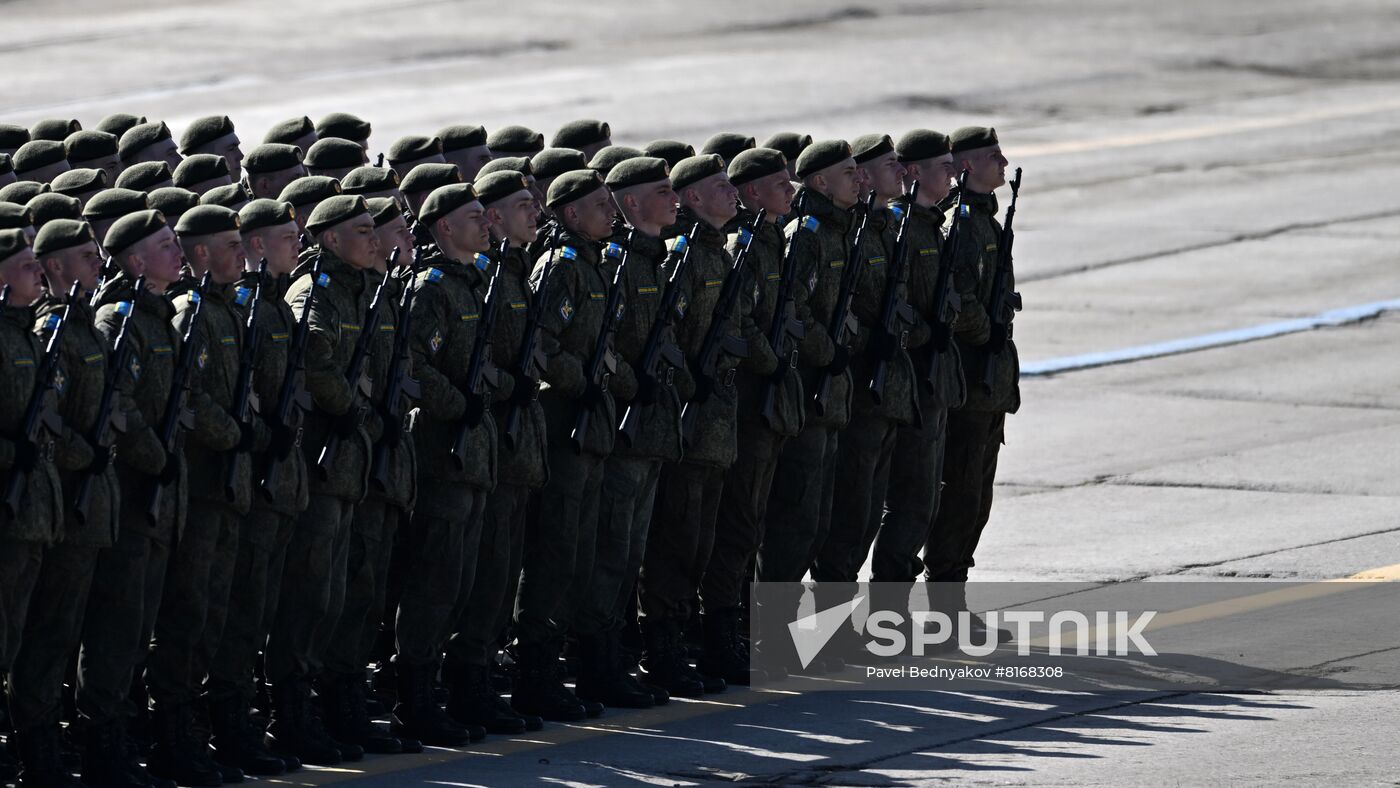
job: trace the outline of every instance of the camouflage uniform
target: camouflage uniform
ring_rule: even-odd
[[[923,557],[927,576],[932,581],[965,582],[981,532],[989,518],[998,452],[1004,438],[1004,416],[1020,409],[1019,364],[1015,346],[1008,338],[1007,356],[989,393],[978,384],[967,386],[966,403],[948,413],[943,499]],[[969,378],[979,381],[986,362],[990,322],[986,309],[991,298],[1001,232],[996,216],[998,204],[994,194],[967,193],[965,200],[967,215],[960,229],[966,233],[961,240],[958,259],[954,260],[954,281],[962,304],[955,329],[956,344]]]

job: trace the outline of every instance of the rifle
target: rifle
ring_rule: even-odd
[[[651,326],[639,360],[637,372],[639,397],[626,408],[619,429],[619,437],[627,447],[634,447],[644,405],[655,401],[657,388],[663,383],[660,365],[664,362],[669,366],[664,375],[664,385],[670,385],[674,377],[674,370],[685,365],[684,355],[676,344],[665,339],[666,329],[674,325],[676,318],[676,309],[685,275],[689,265],[690,252],[695,234],[699,226],[697,222],[687,234],[680,237],[669,253],[671,273],[662,296],[657,314]],[[633,239],[629,233],[629,248]]]
[[[956,315],[953,305],[957,297],[952,281],[953,268],[960,252],[962,241],[962,226],[964,219],[967,170],[963,170],[959,177],[958,193],[954,207],[952,222],[940,257],[933,302],[935,314],[931,322],[932,334],[931,338],[929,371],[924,380],[926,390],[932,392],[936,388],[943,356],[951,345],[953,334],[953,325]]]
[[[352,399],[357,391],[369,399],[372,393],[371,384],[365,372],[365,366],[372,354],[372,344],[376,336],[384,289],[390,279],[389,270],[396,265],[400,250],[396,247],[389,256],[384,277],[377,287],[362,321],[360,333],[347,365],[346,380],[352,389],[351,409],[356,407]],[[328,479],[343,436],[339,430],[332,428],[328,433],[316,463],[322,478]]]
[[[863,203],[864,210],[845,263],[837,298],[828,327],[828,334],[834,345],[840,348],[847,348],[850,338],[856,334],[859,328],[858,320],[851,311],[852,302],[857,288],[862,260],[861,248],[875,199],[872,192]],[[835,374],[828,368],[822,372],[821,378],[813,399],[817,415],[824,415],[829,405]]]
[[[988,310],[990,335],[987,343],[982,388],[986,394],[992,391],[997,369],[1003,358],[1008,344],[1012,336],[1012,321],[1014,313],[1022,310],[1022,299],[1020,294],[1012,290],[1012,248],[1014,241],[1014,232],[1012,228],[1022,176],[1022,168],[1017,168],[1011,184],[1012,199],[1007,211],[998,248],[998,258]]]
[[[86,437],[95,450],[95,465],[83,472],[79,479],[74,499],[74,512],[79,521],[85,523],[89,515],[89,499],[92,481],[106,466],[110,460],[114,441],[109,434],[115,416],[121,416],[114,408],[119,378],[130,362],[131,346],[127,330],[136,309],[137,299],[144,290],[145,278],[143,274],[135,280],[132,301],[118,303],[117,310],[122,317],[105,372],[104,386],[100,396],[97,414],[93,427]]]
[[[879,323],[876,327],[875,343],[873,348],[876,359],[868,389],[874,401],[878,406],[883,400],[889,365],[896,355],[896,350],[906,347],[908,332],[903,326],[913,324],[916,318],[913,308],[900,294],[901,287],[908,287],[908,233],[913,206],[917,198],[920,184],[915,181],[909,194],[910,209],[894,208],[902,215],[885,284]]]
[[[380,168],[384,167],[385,158],[385,154],[381,151],[377,156],[375,167]]]
[[[749,354],[748,342],[727,333],[727,325],[734,312],[744,269],[756,234],[767,214],[760,209],[750,227],[740,229],[740,247],[724,280],[705,336],[696,360],[695,395],[682,407],[681,422],[683,446],[692,444],[700,410],[720,383],[718,366],[724,352],[739,358],[746,358]],[[732,368],[725,372],[722,385],[731,386],[737,370]]]
[[[779,287],[775,300],[774,310],[767,335],[771,346],[779,358],[780,364],[766,383],[760,412],[765,424],[771,429],[777,429],[777,393],[789,369],[797,368],[799,353],[797,343],[805,338],[805,327],[796,316],[793,287],[796,274],[796,262],[793,252],[796,243],[789,241],[781,266]],[[814,218],[806,216],[807,191],[803,191],[795,207],[798,223],[793,235],[804,229],[811,230]],[[783,352],[790,340],[792,344],[790,352]],[[785,358],[788,362],[785,368],[780,361]]]
[[[516,359],[510,370],[515,379],[515,387],[503,430],[499,433],[502,444],[509,450],[514,450],[524,411],[537,396],[540,378],[548,361],[539,346],[539,338],[545,307],[548,287],[555,263],[558,246],[559,227],[556,225],[550,239],[550,254],[546,259],[539,282],[531,298],[527,323]]]
[[[191,385],[191,377],[196,355],[195,349],[205,293],[211,277],[206,272],[189,298],[194,302],[194,309],[182,340],[180,355],[172,375],[172,385],[158,430],[158,436],[167,455],[166,468],[152,484],[147,499],[146,514],[149,521],[155,523],[158,519],[164,488],[173,481],[168,472],[176,468],[175,451],[181,429],[187,429],[193,426],[192,414],[186,408]]]
[[[103,285],[116,273],[117,265],[111,255],[105,255],[103,265],[99,272],[99,278],[96,286],[90,295],[89,306],[95,309],[98,305],[99,295]]]
[[[409,347],[411,328],[411,310],[415,293],[411,277],[404,285],[391,360],[386,375],[386,387],[378,406],[385,429],[384,437],[375,445],[370,470],[370,479],[377,492],[384,493],[389,490],[389,453],[397,439],[388,437],[390,430],[402,431],[403,427],[404,400],[418,400],[422,395],[417,381],[410,376],[411,358]]]
[[[62,427],[51,407],[48,394],[53,390],[55,377],[58,372],[63,337],[73,305],[77,302],[80,284],[76,281],[70,286],[62,315],[50,315],[44,327],[52,332],[36,372],[34,386],[20,425],[20,431],[14,442],[28,446],[37,457],[40,431],[45,429],[56,438],[61,436]],[[14,518],[19,510],[32,467],[26,467],[18,464],[10,470],[6,480],[3,504],[7,518]]]
[[[267,260],[264,256],[259,263],[254,286],[250,292],[245,288],[239,288],[242,293],[250,293],[249,309],[240,351],[240,358],[231,412],[240,429],[240,435],[248,434],[252,427],[252,419],[256,417],[256,395],[252,390],[252,386],[260,337],[256,322],[259,304],[266,279]],[[237,458],[240,452],[234,452],[228,463],[225,474],[224,490],[227,499],[233,502],[237,493]]]
[[[586,389],[578,404],[578,411],[571,436],[571,442],[576,454],[582,453],[592,415],[592,405],[603,401],[611,375],[617,370],[617,359],[612,345],[617,323],[617,313],[621,304],[625,270],[631,248],[624,250],[605,301],[603,322],[585,371]]]
[[[267,466],[259,487],[268,501],[274,498],[276,480],[282,465],[301,441],[302,433],[301,416],[311,408],[311,402],[304,386],[305,354],[310,332],[309,321],[317,289],[327,286],[330,278],[321,272],[322,255],[318,254],[313,261],[310,273],[310,285],[307,289],[302,312],[289,340],[287,368],[279,392],[276,408],[269,421],[284,434],[287,430],[296,429],[293,439],[270,453]]]
[[[503,287],[500,278],[504,269],[505,257],[509,250],[509,240],[504,240],[499,248],[499,260],[489,282],[488,289],[483,301],[482,312],[467,369],[467,375],[463,392],[466,398],[466,410],[457,427],[450,453],[455,468],[459,471],[465,469],[467,458],[467,442],[471,431],[480,426],[489,407],[489,395],[485,388],[488,377],[494,382],[499,382],[498,372],[491,362],[493,339]],[[483,255],[478,255],[478,259],[490,260]]]

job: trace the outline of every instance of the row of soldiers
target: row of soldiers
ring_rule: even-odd
[[[279,123],[248,155],[227,116],[197,119],[176,142],[166,124],[118,114],[85,131],[75,120],[0,127],[0,365],[0,468],[7,483],[0,537],[0,654],[24,786],[73,786],[60,741],[65,669],[74,652],[83,785],[214,785],[377,753],[411,752],[601,715],[605,707],[642,708],[753,681],[743,620],[747,582],[816,580],[819,591],[853,581],[873,550],[873,580],[911,585],[919,575],[962,588],[987,516],[1005,414],[1020,406],[1011,318],[1019,303],[994,191],[1007,182],[996,130],[979,127],[814,142],[806,135],[716,135],[701,150],[667,139],[636,149],[613,145],[607,123],[579,120],[560,129],[547,149],[538,131],[457,126],[395,141],[385,162],[369,164],[369,123],[341,114]],[[365,666],[383,655],[378,683],[392,685],[391,728],[374,723]],[[151,748],[132,744],[133,683],[149,693]],[[509,702],[497,693],[492,674],[508,634],[516,673]],[[640,665],[621,639],[637,610],[644,639]],[[702,650],[691,664],[684,629],[698,613]],[[560,671],[567,638],[576,680],[570,689]],[[832,658],[805,671],[840,670]]]

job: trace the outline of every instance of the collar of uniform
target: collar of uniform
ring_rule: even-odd
[[[682,234],[690,227],[698,222],[699,226],[694,239],[697,244],[723,248],[727,240],[727,236],[723,229],[714,227],[704,220],[699,218],[694,212],[687,208],[681,208],[678,213],[677,222],[663,234],[670,237]]]
[[[802,194],[806,195],[805,214],[816,218],[824,225],[830,225],[833,229],[844,232],[848,229],[851,218],[851,211],[837,207],[829,197],[816,190],[803,186],[798,197],[794,202],[794,206],[800,203]]]
[[[567,228],[561,227],[557,244],[558,247],[568,246],[574,249],[577,254],[577,260],[596,265],[600,260],[600,244],[586,240],[571,231]]]
[[[31,329],[34,321],[34,309],[28,306],[14,306],[6,305],[0,312],[0,321],[10,323],[27,334]]]
[[[993,216],[997,215],[998,209],[998,202],[994,193],[978,193],[969,191],[963,197],[964,203],[970,206],[974,211],[986,213]]]
[[[31,307],[35,314],[36,321],[50,314],[62,312],[66,305],[66,298],[56,294],[50,290],[45,290],[43,294]],[[87,299],[80,296],[73,302],[73,310],[69,315],[80,321],[91,322],[91,317],[92,310],[88,303]]]
[[[936,226],[941,226],[945,220],[945,216],[942,212],[929,207],[922,206],[912,203],[908,195],[902,195],[890,203],[896,205],[902,210],[912,211],[913,217],[931,222]]]

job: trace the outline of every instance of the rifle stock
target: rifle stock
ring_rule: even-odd
[[[384,493],[389,490],[389,453],[397,442],[399,437],[398,433],[403,430],[403,404],[405,400],[417,400],[421,395],[417,381],[410,377],[411,358],[408,344],[411,332],[411,313],[415,292],[414,284],[410,275],[405,283],[402,295],[391,360],[386,377],[386,387],[379,408],[384,426],[384,434],[374,447],[370,470],[371,483],[377,492]],[[395,433],[390,437],[391,429]]]
[[[607,391],[611,375],[616,371],[617,363],[612,341],[616,330],[618,309],[621,304],[622,291],[632,236],[629,235],[628,247],[624,248],[604,305],[604,321],[585,370],[586,392],[577,402],[578,410],[570,440],[576,454],[582,454],[591,421],[593,406],[602,402]]]
[[[875,351],[876,359],[868,389],[876,405],[882,404],[890,363],[907,342],[908,331],[901,326],[914,323],[914,311],[901,294],[901,289],[908,285],[908,233],[913,206],[916,202],[920,185],[916,180],[909,193],[910,209],[901,211],[901,220],[884,290]]]
[[[267,501],[273,500],[277,482],[283,464],[300,445],[302,436],[302,416],[310,407],[309,398],[304,388],[305,353],[309,337],[309,320],[314,304],[317,289],[327,286],[328,278],[322,271],[322,257],[319,253],[313,261],[303,307],[289,343],[287,368],[281,385],[275,410],[270,421],[285,439],[269,453],[268,460],[259,488]]]
[[[680,289],[689,266],[690,252],[695,234],[699,226],[697,222],[673,247],[669,254],[672,263],[671,270],[655,319],[651,326],[639,360],[637,400],[629,404],[619,426],[619,438],[629,448],[634,447],[641,422],[641,414],[644,407],[655,399],[657,389],[672,382],[675,369],[685,364],[684,356],[676,345],[666,339],[666,330],[676,322],[676,308],[680,295]],[[663,374],[661,369],[663,362],[671,367]]]
[[[191,383],[192,368],[195,362],[195,348],[197,344],[199,323],[202,315],[204,296],[211,277],[206,273],[190,296],[196,303],[182,340],[180,355],[172,377],[172,385],[159,427],[158,437],[167,456],[167,469],[175,469],[175,452],[181,429],[188,427],[191,422],[186,410]],[[163,471],[152,483],[146,502],[146,518],[152,523],[157,522],[165,488],[174,481]]]
[[[254,286],[249,293],[249,311],[245,322],[243,339],[240,349],[240,361],[234,389],[234,398],[231,412],[242,433],[247,433],[252,427],[252,420],[256,417],[256,396],[252,390],[260,337],[256,322],[267,270],[267,258],[260,258]],[[237,460],[241,452],[232,452],[225,471],[224,490],[226,499],[233,502],[237,493]]]
[[[537,396],[541,377],[546,364],[545,356],[539,346],[539,333],[541,329],[548,288],[557,258],[559,228],[557,224],[549,237],[550,252],[541,271],[540,280],[530,300],[527,323],[515,361],[510,370],[515,379],[515,389],[507,413],[504,429],[500,431],[500,441],[509,452],[515,449],[524,411]]]
[[[495,377],[496,372],[490,360],[502,289],[501,277],[505,266],[505,258],[509,251],[509,240],[503,242],[499,250],[499,257],[492,275],[483,301],[482,312],[468,366],[466,384],[463,390],[467,404],[465,413],[457,425],[450,454],[455,468],[460,471],[466,468],[467,444],[471,432],[482,424],[489,406],[488,377]]]
[[[875,198],[872,192],[863,203],[864,210],[846,259],[837,298],[828,327],[829,338],[837,348],[848,348],[849,342],[859,329],[859,324],[851,309],[859,281],[862,258],[861,249]],[[840,371],[834,372],[829,368],[822,372],[817,390],[812,398],[817,415],[825,415],[829,407],[835,377]]]
[[[109,358],[95,422],[87,437],[96,454],[108,458],[100,467],[83,472],[80,476],[73,500],[75,516],[84,524],[89,516],[89,497],[93,480],[110,459],[114,440],[110,437],[119,378],[130,362],[131,348],[128,327],[136,309],[137,300],[144,289],[145,279],[143,274],[135,280],[132,300],[118,305],[122,320]]]

